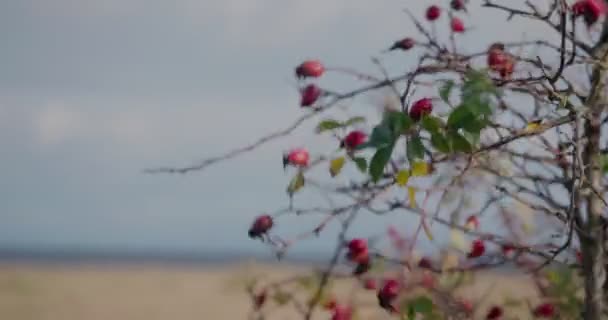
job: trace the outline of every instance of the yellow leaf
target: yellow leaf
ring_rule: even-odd
[[[416,189],[413,187],[408,187],[408,193],[409,203],[411,208],[416,208],[416,197],[415,199],[416,193]]]
[[[460,251],[464,252],[468,251],[468,247],[466,241],[462,232],[458,230],[452,230],[450,236],[451,244],[452,246]]]
[[[425,221],[424,222],[424,219],[421,221],[423,229],[426,235],[429,240],[433,241],[433,239],[434,239],[431,231],[429,227]]]
[[[400,171],[399,171],[396,177],[396,181],[398,185],[402,187],[406,185],[408,181],[410,176],[410,172],[407,170],[402,170]]]
[[[303,173],[300,171],[291,181],[288,186],[287,191],[287,192],[291,197],[295,193],[305,185],[305,179]]]
[[[420,176],[424,176],[429,174],[429,165],[425,162],[414,162],[412,165],[411,171],[411,175],[415,177]]]
[[[459,256],[453,253],[452,253],[447,252],[442,258],[441,265],[442,271],[458,267],[459,265]]]
[[[344,156],[333,159],[330,163],[330,167],[329,172],[330,170],[330,175],[333,177],[337,176],[341,171],[343,167],[345,162],[345,158],[343,157]]]
[[[541,128],[541,125],[542,119],[538,120],[535,120],[528,123],[525,128],[525,131],[535,131]]]
[[[532,234],[534,231],[534,217],[535,211],[527,204],[520,201],[517,201],[515,205],[514,211],[518,214],[521,220],[521,224],[523,231],[527,234]]]

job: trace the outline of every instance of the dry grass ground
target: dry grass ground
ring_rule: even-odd
[[[15,320],[197,320],[247,319],[250,304],[248,298],[239,286],[245,275],[253,273],[270,275],[274,278],[284,277],[299,271],[295,268],[246,264],[220,267],[136,266],[52,266],[20,264],[0,264],[0,319]],[[475,299],[486,295],[486,302],[501,301],[504,296],[526,297],[535,301],[536,292],[530,280],[522,275],[499,275],[486,273],[478,275],[474,285],[463,289],[462,295]],[[277,312],[271,320],[299,319],[296,315],[286,310]],[[374,308],[374,312],[364,318],[368,319],[390,319],[387,315]],[[375,301],[372,292],[362,292],[358,298],[363,303]],[[352,282],[336,286],[339,292],[349,292],[352,288]],[[316,319],[329,319],[328,314],[320,311]]]

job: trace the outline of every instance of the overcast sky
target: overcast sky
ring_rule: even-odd
[[[7,0],[0,2],[0,137],[2,159],[0,169],[0,247],[183,250],[264,250],[246,238],[246,229],[255,214],[287,205],[284,189],[290,177],[281,170],[281,152],[291,146],[324,146],[311,130],[313,123],[297,131],[293,137],[271,143],[254,152],[213,167],[204,172],[183,176],[141,174],[143,169],[162,165],[186,165],[246,143],[286,125],[301,115],[292,68],[305,58],[318,58],[332,66],[355,66],[362,70],[376,71],[369,59],[398,38],[415,33],[401,9],[407,6],[419,16],[430,1],[306,0]],[[521,38],[525,30],[529,39],[543,37],[528,23],[512,24],[509,34],[493,23],[504,20],[504,15],[488,14],[489,10],[474,9],[464,21],[475,28],[458,43],[465,49],[481,49],[492,39]],[[393,75],[402,72],[416,60],[414,54],[391,54],[385,60]],[[363,218],[355,230],[369,234],[383,230],[390,220]],[[331,88],[342,89],[364,84],[339,76],[328,75],[320,83]],[[285,235],[317,221],[313,218],[297,224],[287,218],[280,227]],[[332,235],[302,244],[301,250],[325,248]],[[373,96],[357,101],[362,105],[374,100]],[[447,28],[445,18],[437,28]],[[434,1],[445,6],[450,1]]]

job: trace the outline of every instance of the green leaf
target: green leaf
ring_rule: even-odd
[[[378,149],[386,147],[393,143],[394,141],[391,131],[389,127],[382,124],[380,124],[373,129],[372,133],[368,142],[360,145],[361,148],[368,147],[374,147]]]
[[[370,162],[369,171],[373,181],[375,182],[379,180],[383,173],[386,165],[390,159],[393,149],[394,145],[392,144],[388,146],[378,149],[372,158]]]
[[[601,164],[602,170],[604,173],[608,172],[608,154],[603,154],[605,155],[601,155]]]
[[[436,148],[439,151],[445,153],[449,153],[451,150],[449,143],[449,141],[440,133],[433,133],[431,136],[431,143],[435,149]]]
[[[455,84],[456,83],[452,80],[448,80],[444,82],[444,84],[440,87],[439,92],[441,99],[447,103],[449,103],[449,97],[452,90]]]
[[[403,131],[409,130],[413,123],[413,120],[405,113],[398,111],[389,111],[384,114],[384,117],[382,123],[386,125],[390,129],[392,136],[396,138],[403,133]]]
[[[472,147],[468,140],[461,135],[457,132],[450,132],[449,137],[451,141],[452,149],[457,152],[460,152],[469,153],[472,151]]]
[[[518,307],[524,304],[522,300],[518,300],[508,297],[504,300],[503,304],[504,306],[511,307]]]
[[[365,158],[359,157],[354,157],[353,160],[360,171],[364,173],[367,171],[367,161]]]
[[[385,259],[381,257],[377,257],[377,258],[372,260],[372,264],[369,270],[368,271],[369,274],[383,274],[387,267],[387,264]]]
[[[354,124],[356,123],[365,122],[366,120],[366,118],[361,116],[355,116],[345,121],[343,125],[345,126],[349,126]]]
[[[469,131],[464,131],[462,134],[471,144],[472,146],[476,146],[479,144],[480,140],[480,136],[479,132],[475,133],[467,132]],[[466,128],[464,129],[466,130]]]
[[[470,69],[465,76],[465,81],[462,87],[463,100],[467,100],[467,98],[474,96],[478,96],[482,94],[498,94],[499,92],[493,82],[488,76],[486,72]]]
[[[342,156],[332,160],[330,163],[330,169],[329,167],[330,175],[333,177],[337,176],[341,171],[345,163],[345,158],[346,157]]]
[[[420,159],[424,157],[425,150],[426,150],[419,136],[414,136],[409,139],[409,140],[407,144],[407,153],[408,159],[412,160]]]
[[[413,307],[416,312],[426,314],[432,312],[433,308],[433,303],[431,299],[425,296],[421,296],[412,301],[412,305]]]
[[[425,115],[422,119],[421,123],[423,128],[431,133],[436,133],[440,131],[440,130],[443,126],[442,120],[440,118],[429,115]]]
[[[480,134],[481,130],[487,126],[487,121],[484,119],[474,118],[469,121],[465,122],[461,129],[463,129],[467,132],[478,135]]]
[[[310,290],[316,287],[315,285],[316,285],[315,281],[316,279],[312,276],[306,276],[298,279],[297,282],[302,288]]]
[[[317,133],[321,133],[326,131],[331,130],[342,127],[341,123],[335,120],[331,119],[327,119],[322,121],[318,124],[316,129]]]
[[[412,310],[416,313],[427,315],[433,312],[433,308],[434,306],[433,301],[429,298],[425,296],[420,296],[405,302],[405,305],[401,308],[409,311],[408,313]]]
[[[415,320],[416,318],[416,312],[412,306],[408,306],[407,309],[407,314],[408,320]]]
[[[279,291],[275,293],[272,298],[276,304],[281,306],[286,304],[287,303],[291,300],[291,296],[288,294],[281,291]]]
[[[448,118],[447,126],[452,129],[459,129],[466,125],[468,122],[477,120],[475,116],[469,109],[466,105],[461,105],[453,109]]]
[[[406,185],[409,179],[410,175],[410,174],[409,170],[402,170],[398,172],[396,176],[396,181],[398,185],[402,187]]]
[[[300,170],[292,179],[289,184],[287,188],[287,193],[291,196],[292,196],[305,185],[305,179],[303,174]]]
[[[466,100],[463,100],[463,104],[467,106],[472,113],[476,115],[491,115],[492,113],[492,109],[490,105],[490,102],[488,98],[480,97],[472,97]]]

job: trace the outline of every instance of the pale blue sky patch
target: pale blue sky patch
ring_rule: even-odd
[[[0,3],[0,142],[2,149],[0,192],[0,247],[21,247],[206,250],[264,250],[247,239],[246,229],[254,215],[286,206],[285,187],[290,177],[281,167],[281,153],[293,145],[311,146],[312,153],[335,149],[337,143],[313,134],[314,122],[302,127],[290,138],[274,142],[242,157],[187,176],[143,175],[142,170],[149,167],[188,164],[244,144],[287,125],[301,115],[292,69],[305,58],[320,58],[329,66],[353,67],[379,74],[369,59],[405,35],[420,37],[400,10],[405,6],[420,14],[428,1],[368,1],[178,0],[172,1],[114,0],[11,0]],[[473,8],[470,23],[480,26],[458,44],[472,51],[483,50],[488,41],[497,37],[496,15]],[[383,231],[391,221],[410,226],[418,220],[396,218],[364,217],[352,231],[372,235]],[[393,76],[414,66],[413,54],[395,53],[382,57]],[[365,84],[347,76],[328,73],[319,83],[340,92]],[[346,103],[359,113],[377,116],[377,110],[368,104],[379,99],[377,92]],[[509,32],[501,32],[499,40],[518,39],[524,30],[536,31],[522,20]],[[333,234],[303,243],[299,250],[325,250]],[[279,222],[281,234],[294,234],[302,224],[287,219]],[[312,227],[315,219],[305,218]]]

